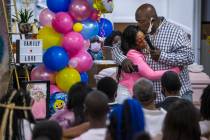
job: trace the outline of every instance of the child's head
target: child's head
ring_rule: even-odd
[[[121,39],[122,33],[121,32],[116,30],[117,31],[113,31],[110,36],[109,36],[105,39],[104,44],[106,46],[112,46],[114,44],[121,44]]]
[[[163,92],[166,96],[174,95],[173,96],[179,95],[179,92],[181,88],[181,84],[180,80],[178,76],[175,72],[171,71],[166,71],[168,72],[165,72],[161,78],[161,84]]]
[[[201,98],[201,105],[200,110],[202,117],[206,120],[210,120],[210,85],[208,85],[204,90],[202,95]]]
[[[117,83],[113,78],[109,77],[105,77],[101,79],[100,79],[97,84],[97,89],[105,93],[108,97],[110,102],[113,102],[116,94],[117,88]]]
[[[85,100],[84,107],[85,105],[85,111],[87,114],[89,121],[92,120],[97,121],[106,120],[106,116],[108,112],[109,108],[108,107],[108,98],[105,94],[100,91],[96,90],[95,90],[91,92],[87,95],[87,96]]]
[[[122,41],[121,48],[125,55],[130,49],[135,49],[140,51],[145,48],[147,47],[145,40],[144,42],[144,37],[145,37],[143,33],[143,32],[140,31],[137,26],[132,25],[128,25],[130,26],[127,26],[122,35]]]
[[[43,138],[51,140],[61,140],[62,138],[62,129],[61,127],[57,122],[53,121],[40,121],[42,122],[38,122],[35,126],[33,130],[32,136],[32,140],[35,140]]]
[[[144,107],[148,106],[149,105],[154,104],[155,97],[156,99],[155,92],[153,90],[153,85],[152,81],[149,80],[145,78],[142,78],[137,81],[136,82],[134,85],[133,90],[134,96],[141,102]]]
[[[176,139],[183,140],[200,140],[201,132],[200,133],[199,120],[199,114],[195,107],[194,106],[190,101],[182,99],[179,100],[171,104],[165,118],[163,126],[163,140],[178,140]]]
[[[129,140],[133,139],[135,135],[139,132],[144,131],[145,124],[144,119],[144,114],[142,108],[140,104],[137,100],[133,99],[126,99],[123,104],[118,106],[111,112],[110,117],[110,124],[108,127],[108,133],[110,133],[111,138],[117,140]]]
[[[86,84],[82,82],[77,82],[79,83],[74,84],[70,89],[68,93],[68,97],[67,108],[72,111],[74,112],[75,116],[75,124],[79,124],[83,122],[84,122],[85,118],[84,120],[84,114],[83,109],[84,111],[84,107],[83,105],[86,97],[89,92],[93,90]]]

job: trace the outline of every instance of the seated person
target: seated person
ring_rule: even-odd
[[[108,110],[108,100],[107,96],[103,93],[99,91],[95,90],[88,94],[85,100],[84,107],[85,105],[85,112],[88,120],[90,124],[90,128],[89,130],[73,140],[104,140],[106,133],[106,123]]]
[[[162,92],[164,95],[166,97],[164,101],[158,104],[157,103],[157,107],[161,107],[167,111],[170,105],[174,102],[176,102],[176,101],[181,99],[180,92],[181,87],[181,83],[179,77],[175,72],[169,71],[165,73],[164,74],[161,78],[161,84]]]
[[[201,103],[200,112],[202,119],[203,120],[199,122],[201,130],[201,134],[206,136],[210,138],[210,85],[208,85],[204,90],[202,95],[201,98]]]
[[[153,90],[153,85],[152,81],[148,80],[144,78],[140,78],[135,84],[133,90],[134,95],[143,106],[143,108],[145,119],[146,126],[145,127],[145,131],[149,132],[152,138],[156,137],[157,135],[162,134],[161,131],[163,124],[163,122],[167,112],[164,109],[160,108],[156,108],[155,103],[156,94]]]
[[[110,111],[119,104],[115,101],[115,100],[117,88],[117,83],[113,78],[109,77],[105,77],[101,79],[100,79],[97,84],[97,89],[101,91],[106,94],[109,99],[109,103]]]
[[[152,69],[150,67],[146,62],[145,57],[145,55],[147,55],[148,48],[146,43],[144,39],[144,34],[136,27],[138,26],[130,25],[124,30],[122,37],[121,49],[128,59],[132,61],[132,62],[135,66],[135,71],[132,73],[125,73],[123,70],[122,73],[120,68],[118,74],[119,83],[118,87],[116,100],[120,103],[122,103],[125,99],[130,98],[132,98],[133,94],[132,90],[134,84],[139,78],[144,77],[151,80],[160,80],[161,76],[168,70],[163,70],[155,71]],[[175,68],[169,69],[176,72],[180,72],[179,68],[177,67],[173,67]]]
[[[144,131],[145,127],[144,115],[141,104],[136,100],[134,99],[128,99],[124,101],[124,103],[118,106],[111,112],[110,117],[110,124],[108,125],[108,129],[105,140],[133,140],[135,137],[137,133],[142,132]]]
[[[94,61],[95,60],[103,60],[103,50],[102,52],[103,43],[99,38],[97,35],[95,38],[94,36],[94,38],[90,40],[90,46],[88,50],[88,51],[92,57]]]
[[[17,90],[19,91],[14,90],[13,92],[10,92],[3,96],[0,102],[0,122],[1,128],[0,139],[5,140],[11,140],[9,139],[16,140],[20,140],[24,139],[29,140],[31,139],[32,130],[35,123],[34,117],[33,116],[31,112],[31,104],[32,100],[28,92],[26,92],[22,90]]]
[[[83,110],[84,110],[84,106],[83,106],[85,98],[90,91],[92,91],[92,89],[86,85],[86,84],[82,82],[78,82],[70,88],[68,95],[68,99],[67,106],[62,110],[57,111],[50,119],[50,120],[54,120],[56,121],[65,129],[78,125],[84,122],[85,122],[85,118]]]
[[[33,133],[32,140],[45,139],[52,140],[61,140],[62,138],[62,129],[58,123],[54,121],[41,121],[37,123],[34,128]]]

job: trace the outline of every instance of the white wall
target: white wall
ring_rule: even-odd
[[[193,19],[194,13],[193,14],[194,6],[194,0],[167,0],[168,5],[167,8],[167,14],[168,20],[177,24],[183,27],[188,33],[192,34],[193,23]]]
[[[141,5],[145,3],[149,3],[153,5],[157,10],[158,15],[166,16],[167,4],[164,2],[168,0],[114,0],[114,10],[112,14],[111,13],[112,21],[115,22],[136,22],[135,19],[135,12],[137,8]]]
[[[112,14],[106,14],[105,17],[107,17],[113,22],[136,22],[135,19],[135,11],[141,4],[148,3],[152,4],[156,9],[159,16],[163,16],[170,21],[174,23],[183,27],[187,32],[191,34],[192,33],[193,23],[193,8],[194,0],[114,0],[114,10]]]

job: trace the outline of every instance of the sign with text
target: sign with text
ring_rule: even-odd
[[[42,49],[42,40],[31,39],[27,39],[25,40],[17,40],[16,44],[17,48],[16,61],[18,63],[42,63],[43,50]]]

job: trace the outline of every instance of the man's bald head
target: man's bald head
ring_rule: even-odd
[[[138,21],[142,19],[150,19],[151,17],[156,18],[157,18],[157,14],[155,8],[150,4],[144,4],[140,6],[136,11],[135,15],[136,21]]]

